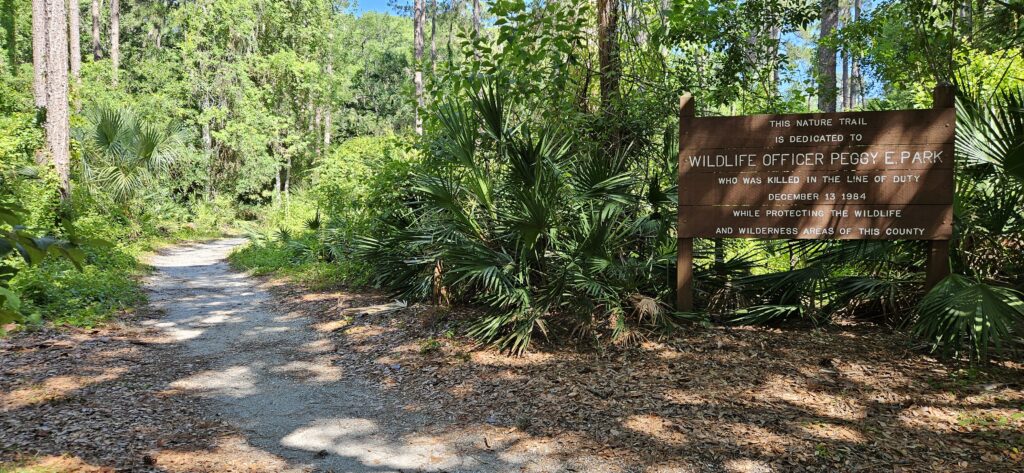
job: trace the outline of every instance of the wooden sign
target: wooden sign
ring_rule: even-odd
[[[936,109],[918,110],[693,118],[693,100],[684,95],[680,110],[679,199],[678,227],[679,247],[679,308],[692,310],[692,238],[829,239],[885,239],[937,241],[929,265],[946,265],[929,273],[929,285],[948,274],[947,242],[952,234],[955,116],[951,89],[938,87],[935,93]]]
[[[679,236],[810,239],[833,238],[856,239],[949,239],[952,226],[954,109],[948,108],[928,110],[756,116],[690,119],[681,134],[679,189]]]

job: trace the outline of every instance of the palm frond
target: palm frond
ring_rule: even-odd
[[[990,165],[1024,183],[1024,88],[1001,92],[993,101],[988,102],[977,99],[962,99],[957,101],[957,124],[956,145],[958,154],[977,165]]]
[[[1024,327],[1024,295],[1009,288],[994,286],[978,281],[973,281],[958,275],[951,275],[942,281],[926,295],[919,305],[912,332],[931,343],[933,350],[948,355],[964,354],[975,360],[987,360],[992,348],[998,349],[1009,343],[1014,335],[1019,335]]]

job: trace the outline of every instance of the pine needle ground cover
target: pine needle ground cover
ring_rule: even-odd
[[[116,471],[149,472],[261,472],[282,471],[286,466],[280,459],[248,447],[239,432],[208,413],[203,398],[168,389],[169,384],[202,365],[195,362],[182,363],[180,355],[159,331],[132,326],[131,322],[158,314],[147,312],[121,318],[120,322],[95,329],[67,328],[44,328],[0,340],[0,473],[108,473]]]
[[[374,313],[349,309],[391,302],[382,295],[307,290],[280,284],[273,289],[283,310],[310,315],[313,325],[336,342],[347,372],[364,376],[410,400],[406,408],[427,415],[439,425],[480,431],[483,442],[520,445],[600,458],[608,471],[736,471],[894,471],[1010,471],[1021,467],[1024,456],[1024,366],[1004,363],[981,372],[944,364],[913,349],[912,339],[872,325],[841,323],[822,330],[750,328],[693,328],[661,340],[650,340],[632,348],[608,348],[601,352],[541,346],[521,357],[511,357],[455,335],[474,316],[465,309],[448,312],[424,306]]]

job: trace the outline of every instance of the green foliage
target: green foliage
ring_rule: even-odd
[[[1019,289],[1024,288],[1024,254],[1020,250],[1024,241],[1024,150],[1024,90],[1016,89],[1002,92],[987,100],[974,91],[966,90],[958,100],[958,128],[956,148],[958,153],[957,192],[954,209],[956,230],[954,268],[957,272],[977,279],[994,282]]]
[[[374,217],[400,212],[402,208],[401,195],[401,185],[414,167],[414,153],[404,148],[404,144],[398,138],[391,136],[376,137],[368,136],[349,139],[342,143],[320,162],[315,169],[311,193],[327,218],[335,227],[342,226],[353,231],[365,231]]]
[[[996,171],[1017,180],[1019,184],[1024,184],[1024,89],[1002,91],[989,101],[984,101],[979,97],[967,98],[957,101],[958,126],[956,135],[958,152],[973,165],[992,165]]]
[[[59,325],[64,324],[83,327],[92,327],[119,311],[128,309],[143,301],[144,297],[134,278],[136,262],[133,256],[126,254],[106,254],[99,260],[94,252],[82,270],[77,270],[69,265],[60,263],[49,263],[26,270],[11,284],[22,296],[31,311],[36,311],[45,319]],[[102,248],[102,252],[112,252],[111,248]]]
[[[400,297],[463,300],[483,304],[491,310],[472,326],[469,333],[518,354],[527,348],[535,332],[548,333],[555,329],[595,335],[602,325],[616,340],[623,341],[637,335],[636,325],[666,328],[674,323],[665,305],[669,281],[649,278],[650,273],[667,274],[674,250],[668,229],[672,223],[661,217],[669,212],[658,181],[637,180],[631,170],[639,157],[627,147],[618,153],[603,153],[553,126],[534,126],[516,103],[507,103],[504,92],[491,85],[461,99],[438,103],[435,114],[439,122],[431,137],[431,156],[423,170],[412,182],[417,199],[408,225],[394,226],[380,238],[363,237],[358,248],[360,256],[375,264],[375,282],[394,288]]]
[[[236,267],[247,270],[256,275],[276,274],[290,277],[297,281],[317,287],[327,287],[343,283],[350,284],[361,284],[365,281],[366,267],[358,262],[348,258],[348,254],[342,247],[343,241],[333,236],[330,232],[305,231],[295,237],[287,230],[281,230],[275,235],[253,232],[249,234],[250,243],[232,253],[228,260]]]
[[[15,204],[0,201],[0,335],[4,330],[3,325],[22,320],[25,310],[19,288],[13,279],[24,275],[24,267],[39,267],[50,255],[64,258],[80,271],[86,255],[76,245],[50,237],[36,237],[19,226],[24,210]]]
[[[683,58],[681,66],[693,71],[688,89],[701,91],[700,100],[710,103],[730,103],[739,99],[744,111],[751,113],[771,111],[782,112],[794,107],[785,103],[777,79],[780,73],[793,73],[792,63],[780,45],[781,35],[792,34],[807,26],[819,16],[820,2],[804,1],[768,1],[750,2],[730,0],[678,2],[668,17],[667,42],[683,44],[690,54]]]
[[[940,283],[922,299],[913,328],[915,334],[932,343],[933,349],[948,355],[967,355],[972,360],[987,360],[992,349],[1003,348],[1024,330],[1024,301],[1020,292],[968,279],[958,275],[951,275]]]
[[[82,149],[82,182],[91,189],[101,189],[119,205],[126,205],[149,188],[153,187],[158,176],[174,163],[183,146],[181,129],[174,125],[163,127],[136,118],[133,113],[125,109],[97,108],[89,114],[87,126],[76,130],[76,138]]]

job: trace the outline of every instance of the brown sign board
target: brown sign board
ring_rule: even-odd
[[[952,108],[924,110],[689,118],[681,122],[679,166],[679,238],[887,239],[944,240],[951,238],[953,187],[955,112]]]
[[[925,288],[932,288],[949,273],[949,240],[952,235],[955,117],[953,88],[941,84],[933,90],[934,110],[916,110],[694,118],[694,98],[687,93],[680,99],[679,210],[676,290],[678,311],[688,312],[694,309],[693,284],[694,238],[845,239],[929,240]]]

